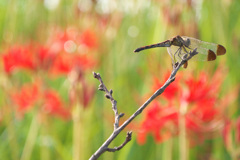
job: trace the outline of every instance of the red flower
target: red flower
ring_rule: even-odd
[[[94,33],[94,31],[89,29],[85,30],[80,34],[76,28],[72,27],[65,30],[65,31],[58,29],[54,28],[53,33],[50,37],[48,41],[48,45],[50,49],[50,51],[57,53],[65,51],[69,52],[68,51],[69,46],[71,49],[71,44],[74,44],[74,46],[73,50],[70,49],[71,52],[77,51],[77,47],[83,45],[91,49],[97,48],[98,46],[98,39],[96,33]],[[71,43],[66,43],[69,42]]]
[[[219,124],[222,120],[224,116],[224,111],[217,107],[218,101],[219,103],[217,92],[224,78],[219,76],[221,69],[218,69],[211,80],[211,81],[206,80],[209,79],[207,75],[201,72],[199,79],[195,79],[192,77],[188,78],[188,80],[182,82],[184,87],[182,87],[178,84],[172,85],[177,82],[172,83],[164,92],[163,96],[170,101],[167,107],[160,107],[160,105],[155,102],[151,108],[147,112],[145,118],[141,124],[139,133],[138,138],[138,142],[141,144],[145,142],[145,138],[147,133],[151,133],[155,138],[156,142],[160,142],[165,139],[161,137],[168,135],[174,135],[179,128],[178,123],[179,116],[184,117],[187,133],[200,134],[204,137],[204,133],[210,132],[216,128],[215,124]],[[164,83],[160,83],[155,77],[155,82],[153,86],[155,90],[160,88]],[[234,98],[232,98],[225,103],[224,102],[224,106],[218,105],[223,108],[235,99],[237,94],[238,93],[234,92],[235,96],[230,96]],[[174,127],[170,127],[172,125],[164,125],[168,123],[174,124]],[[181,107],[173,107],[173,104],[177,104]],[[181,103],[173,103],[174,100]],[[165,77],[169,77],[168,73]],[[175,127],[175,131],[171,129]],[[226,96],[227,100],[230,98]],[[215,80],[218,79],[218,82]]]
[[[79,68],[83,70],[89,69],[95,66],[96,62],[92,59],[88,57],[85,55],[74,55],[73,58],[73,66]]]
[[[171,100],[172,99],[175,97],[176,97],[176,95],[179,91],[179,84],[177,79],[176,82],[170,84],[165,90],[162,95],[167,99]],[[154,77],[154,83],[152,88],[154,92],[155,91],[162,87],[163,86],[165,81],[169,78],[170,74],[171,73],[167,73],[164,78],[163,82],[160,82],[158,78],[156,77]]]
[[[48,69],[52,64],[55,60],[58,54],[55,53],[50,51],[50,49],[44,46],[38,46],[36,49],[36,57],[38,61],[38,67],[45,70],[49,70]]]
[[[223,75],[224,69],[220,68],[218,68],[213,76],[212,75],[211,81],[209,80],[210,78],[204,73],[203,72],[199,74],[199,76],[197,79],[192,76],[188,78],[185,82],[186,86],[187,84],[188,89],[183,92],[182,91],[181,101],[186,101],[184,102],[190,103],[204,101],[212,99],[217,96],[218,91],[225,78],[224,73]]]
[[[63,104],[60,98],[57,93],[58,92],[50,91],[44,91],[42,94],[39,89],[40,87],[36,84],[28,84],[21,88],[20,92],[12,94],[12,96],[11,96],[14,103],[16,103],[18,107],[18,111],[22,112],[21,113],[25,112],[35,105],[36,104],[42,104],[43,106],[43,110],[50,114],[59,116],[65,119],[69,118],[71,115],[69,111],[65,109]]]
[[[53,71],[60,73],[69,73],[69,71],[76,67],[80,68],[82,70],[92,67],[95,63],[92,59],[92,54],[90,59],[88,55],[83,55],[87,50],[82,49],[81,45],[83,44],[89,48],[96,48],[98,45],[96,34],[91,30],[85,30],[82,34],[78,34],[81,32],[77,32],[77,29],[72,27],[67,29],[66,31],[56,30],[58,31],[53,31],[53,35],[49,39],[46,45],[39,45],[34,46],[32,42],[29,46],[11,47],[8,52],[2,56],[5,72],[10,73],[16,69],[28,69],[32,70],[39,69],[48,70],[53,63]],[[81,55],[76,52],[84,52]]]
[[[19,108],[17,109],[21,112],[24,112],[32,107],[35,103],[39,96],[39,89],[37,85],[36,84],[32,84],[30,85],[26,85],[22,87],[19,93],[14,93],[12,96],[13,101],[17,104]]]
[[[202,73],[201,72],[199,79],[196,80],[192,77],[186,80],[185,82],[188,88],[184,94],[183,93],[182,100],[183,100],[189,103],[194,102],[200,101],[204,99],[205,98],[209,97],[211,91],[211,87],[207,85],[207,78],[206,74]]]
[[[59,116],[65,119],[68,119],[71,115],[69,111],[65,109],[63,103],[62,103],[60,98],[57,94],[56,92],[52,91],[46,91],[44,94],[43,110],[48,113],[50,114]]]
[[[195,116],[196,117],[200,119],[204,122],[209,122],[211,121],[216,117],[214,116],[220,114],[216,107],[214,106],[216,102],[216,99],[214,98],[210,98],[197,102],[196,103],[198,104],[194,106],[196,107],[191,107],[191,108],[188,113]]]
[[[87,57],[88,56],[82,55],[72,55],[67,53],[65,54],[59,55],[53,64],[52,67],[51,71],[54,73],[63,74],[68,74],[72,69],[77,68],[83,71],[89,68],[91,68],[95,65],[94,61]]]
[[[23,46],[21,47],[16,47],[10,48],[8,52],[7,53],[3,55],[3,60],[5,72],[10,73],[15,69],[18,68],[22,68],[34,70],[35,68],[33,57],[33,55],[29,48],[30,47]]]
[[[78,34],[78,32],[76,28],[72,27],[73,28],[69,28],[65,30],[57,29],[59,28],[54,28],[52,32],[52,36],[51,34],[48,41],[48,45],[51,52],[55,53],[59,53],[64,51],[64,45],[67,41],[71,41],[76,42]]]
[[[145,120],[143,121],[139,130],[138,139],[137,139],[140,144],[141,144],[145,143],[146,135],[149,133],[151,133],[154,137],[156,141],[157,142],[161,142],[165,140],[170,137],[172,128],[168,129],[167,130],[166,125],[170,126],[169,121],[172,125],[176,125],[178,122],[178,114],[174,108],[170,106],[165,107],[161,107],[158,103],[155,102],[148,111],[146,115]],[[161,134],[161,130],[164,130],[163,134],[162,132]],[[165,130],[163,129],[164,127],[165,129]]]
[[[90,48],[97,48],[98,46],[97,38],[96,33],[95,34],[92,30],[88,29],[90,30],[85,30],[82,34],[80,38],[80,42]]]
[[[73,63],[72,62],[72,57],[69,55],[65,54],[63,55],[59,55],[52,65],[51,70],[53,73],[66,74],[70,72],[72,68]]]

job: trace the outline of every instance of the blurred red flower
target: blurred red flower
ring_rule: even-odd
[[[80,37],[80,42],[90,48],[97,48],[98,46],[98,40],[96,35],[97,34],[93,32],[93,31],[89,29],[84,31],[83,31]]]
[[[210,78],[205,73],[201,73],[198,79],[195,79],[192,75],[185,81],[183,81],[183,85],[176,84],[177,82],[172,83],[165,91],[163,95],[168,101],[166,106],[161,105],[155,102],[150,108],[147,112],[143,121],[140,126],[138,137],[138,141],[141,145],[145,142],[146,136],[149,132],[153,135],[155,139],[158,143],[170,137],[170,135],[175,135],[178,133],[179,127],[178,121],[180,114],[183,114],[187,131],[187,133],[197,135],[195,134],[205,135],[201,133],[207,133],[211,131],[215,130],[224,117],[224,110],[217,108],[219,102],[218,95],[218,90],[220,86],[224,79],[224,76],[220,77],[221,69],[218,69],[213,76],[210,82],[206,80]],[[160,88],[163,83],[160,83],[155,77],[153,87],[154,91],[155,90]],[[180,108],[185,105],[186,107],[184,113],[181,113],[182,108]],[[228,100],[224,107],[233,101]],[[169,77],[169,73],[165,76]],[[181,107],[175,107],[179,105]],[[236,96],[234,96],[236,100]],[[177,103],[173,103],[173,101]]]
[[[89,29],[81,31],[74,27],[70,27],[65,30],[56,29],[52,31],[45,45],[34,42],[32,42],[27,45],[11,46],[1,57],[3,61],[5,72],[9,74],[18,69],[26,69],[37,72],[37,74],[32,74],[43,81],[47,80],[40,78],[45,78],[44,74],[70,75],[73,72],[77,72],[77,77],[76,82],[71,83],[71,87],[76,89],[71,96],[70,101],[76,100],[81,103],[83,107],[87,107],[87,106],[92,98],[95,90],[85,84],[84,78],[84,74],[86,70],[95,66],[96,62],[93,55],[91,55],[90,51],[98,46],[98,39],[94,31]],[[41,86],[37,85],[28,85],[27,87],[23,87],[20,92],[12,93],[12,99],[18,106],[18,110],[24,113],[25,112],[37,103],[39,105],[44,105],[44,109],[50,113],[61,116],[62,118],[66,118],[70,116],[70,113],[64,109],[61,99],[57,94],[57,92],[45,90],[46,89],[41,90]],[[83,86],[80,92],[83,92],[81,96],[78,95],[76,84],[77,83]]]
[[[67,119],[71,117],[71,115],[70,111],[66,110],[60,98],[57,93],[58,92],[52,91],[46,91],[44,94],[43,110],[47,113],[54,115],[56,115],[62,117],[63,119]]]
[[[163,96],[167,99],[171,100],[172,99],[178,95],[176,95],[179,91],[179,82],[177,79],[176,81],[166,88],[162,95]],[[168,72],[164,77],[164,78],[163,82],[159,82],[161,81],[156,77],[154,77],[154,83],[152,89],[154,91],[155,91],[162,87],[170,75],[170,72]]]
[[[92,68],[95,64],[95,62],[91,59],[85,55],[81,55],[71,54],[65,53],[67,54],[63,54],[59,55],[52,65],[51,70],[52,73],[61,74],[67,74],[73,69],[77,68],[82,71],[83,71],[87,69]]]
[[[34,70],[36,66],[35,65],[33,58],[33,54],[28,46],[16,46],[9,49],[6,54],[2,55],[3,62],[4,66],[5,72],[10,73],[15,69],[18,68],[22,68]]]
[[[202,103],[202,101],[204,101],[208,103],[208,100],[211,99],[213,100],[217,93],[219,88],[222,83],[224,79],[224,77],[218,77],[220,70],[216,70],[215,74],[211,80],[212,81],[209,81],[209,77],[204,73],[202,71],[197,79],[192,76],[185,81],[186,86],[187,84],[188,89],[181,93],[182,94],[181,99],[181,100],[186,102],[189,103],[195,102],[198,103]],[[209,83],[210,82],[212,83]]]
[[[50,73],[68,74],[72,69],[77,68],[81,69],[83,71],[87,69],[91,68],[95,66],[95,61],[87,55],[74,54],[66,53],[57,54],[53,52],[50,51],[49,48],[42,46],[38,46],[30,49],[26,46],[22,46],[18,48],[11,48],[7,53],[2,56],[4,65],[5,72],[10,73],[16,69],[28,69],[37,71],[37,69],[45,70],[46,71],[50,70],[52,72]]]
[[[78,35],[79,37],[79,34],[76,28],[74,27],[69,27],[68,29],[64,30],[55,27],[52,31],[50,36],[48,38],[47,45],[49,48],[51,52],[58,53],[64,51],[64,45],[67,41],[71,41],[75,42],[77,38]]]
[[[29,85],[24,85],[19,92],[15,93],[13,93],[11,97],[12,97],[12,99],[18,106],[18,111],[22,112],[26,112],[31,106],[32,108],[34,104],[39,97],[39,89],[37,84],[33,84]]]
[[[22,87],[20,91],[15,93],[12,93],[12,97],[11,95],[13,101],[18,107],[17,109],[20,114],[22,114],[26,112],[32,107],[37,104],[44,107],[41,108],[46,112],[44,113],[49,113],[49,114],[58,116],[64,119],[66,119],[70,117],[71,115],[70,111],[66,110],[62,102],[60,96],[59,98],[58,93],[52,90],[51,91],[47,90],[42,93],[41,91],[40,93],[40,88],[39,84],[35,83],[37,84],[28,84]]]
[[[99,46],[98,42],[98,38],[96,34],[93,30],[89,29],[84,30],[81,32],[77,30],[78,29],[74,27],[70,27],[65,30],[66,31],[59,29],[54,29],[54,30],[51,36],[49,37],[48,44],[50,51],[57,52],[67,51],[66,50],[67,48],[71,46],[70,44],[74,45],[75,50],[70,50],[73,52],[80,46],[84,45],[84,46],[89,48],[90,49],[94,49],[98,47]]]
[[[160,103],[154,102],[151,106],[151,107],[147,112],[145,116],[145,120],[142,123],[140,127],[137,140],[138,140],[139,144],[144,144],[146,140],[146,137],[147,133],[151,133],[154,137],[157,143],[161,142],[165,140],[170,137],[173,132],[174,127],[171,128],[170,126],[176,125],[178,122],[178,114],[176,110],[171,106],[169,106],[163,107],[158,104]]]
[[[53,63],[51,67],[51,72],[54,73],[64,74],[69,73],[73,66],[72,59],[72,57],[68,55],[61,55],[60,57],[59,55]]]
[[[71,69],[77,67],[83,70],[93,67],[95,63],[93,60],[93,55],[85,54],[90,50],[84,50],[82,44],[90,49],[96,48],[98,46],[98,42],[96,34],[90,29],[84,30],[81,34],[76,28],[72,27],[65,30],[67,31],[58,30],[54,31],[54,33],[50,36],[46,45],[42,45],[37,43],[31,43],[28,45],[14,46],[9,48],[9,49],[6,53],[2,55],[3,65],[4,63],[4,69],[6,73],[10,73],[16,69],[27,69],[34,70],[38,69],[48,71],[49,69],[55,71],[59,73],[69,73]]]
[[[51,52],[49,48],[41,45],[40,45],[36,47],[36,52],[35,50],[36,56],[35,58],[37,59],[36,63],[37,63],[38,68],[45,70],[48,70],[49,68],[55,60],[58,55],[57,53]]]

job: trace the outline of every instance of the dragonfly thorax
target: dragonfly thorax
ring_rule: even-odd
[[[172,45],[181,47],[186,46],[184,47],[189,47],[190,45],[190,39],[186,38],[183,39],[181,36],[176,36],[174,37],[170,40],[171,44]]]

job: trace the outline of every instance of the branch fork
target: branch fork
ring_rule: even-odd
[[[124,113],[122,113],[118,114],[117,106],[117,102],[112,96],[113,92],[111,88],[109,92],[108,90],[104,84],[99,73],[97,73],[93,72],[93,74],[94,78],[98,79],[100,83],[98,90],[106,92],[105,97],[111,101],[113,110],[115,115],[114,130],[112,134],[110,136],[95,153],[91,156],[89,160],[95,160],[102,154],[107,151],[110,152],[114,152],[119,150],[123,148],[132,138],[132,131],[127,132],[127,135],[125,140],[120,146],[112,148],[108,148],[109,145],[124,128],[136,117],[147,107],[149,103],[153,101],[157,96],[161,95],[168,86],[175,80],[175,76],[178,71],[180,68],[182,66],[189,60],[198,53],[196,47],[191,53],[191,51],[183,57],[183,59],[179,62],[175,63],[173,70],[170,76],[163,86],[156,91],[139,109],[120,126],[119,125],[119,119],[124,116]]]
[[[114,128],[114,132],[119,126],[119,119],[124,116],[124,113],[122,113],[118,114],[117,105],[117,101],[112,97],[113,91],[111,88],[108,92],[108,90],[106,86],[105,86],[99,73],[97,73],[93,72],[94,78],[98,79],[100,83],[98,90],[103,91],[106,93],[105,96],[106,98],[110,100],[112,104],[112,108],[115,114],[115,119]]]

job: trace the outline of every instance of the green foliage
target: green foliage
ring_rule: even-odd
[[[96,89],[99,84],[92,76],[92,71],[99,72],[108,89],[113,89],[113,96],[118,102],[118,111],[126,114],[120,121],[121,123],[134,113],[148,97],[153,81],[153,76],[162,80],[165,73],[172,70],[171,61],[165,48],[157,48],[133,54],[133,50],[141,46],[162,42],[176,35],[180,35],[192,37],[205,41],[222,44],[227,50],[226,55],[219,57],[215,62],[189,62],[188,70],[182,70],[187,74],[193,74],[198,75],[201,70],[208,72],[212,76],[218,66],[222,66],[229,72],[220,90],[219,97],[232,90],[239,84],[240,76],[238,69],[240,68],[239,48],[240,44],[240,0],[230,1],[224,0],[200,1],[196,0],[183,2],[179,1],[146,1],[122,0],[108,1],[105,5],[103,1],[85,0],[75,1],[62,0],[52,9],[46,6],[47,0],[41,1],[19,0],[0,0],[0,50],[1,60],[0,87],[0,159],[9,160],[49,160],[53,159],[60,160],[78,159],[74,154],[74,149],[79,149],[80,159],[88,159],[97,150],[113,131],[114,116],[110,101],[104,98],[104,92],[96,91],[87,106],[72,104],[69,94],[71,87],[69,75],[55,75],[41,69],[32,71],[21,69],[8,74],[4,69],[3,56],[11,46],[30,44],[34,46],[41,45],[48,45],[51,34],[59,28],[65,30],[76,27],[81,35],[86,28],[94,32],[99,46],[91,50],[87,54],[96,61],[96,65],[89,69],[84,70],[84,86],[88,86],[87,91],[91,90],[91,87]],[[124,159],[128,160],[135,159],[169,159],[179,159],[179,145],[177,136],[161,143],[157,143],[149,134],[145,144],[139,145],[137,141],[138,128],[144,117],[144,112],[112,142],[109,147],[118,146],[124,142],[127,130],[133,130],[133,139],[122,149],[114,153],[104,153],[99,160]],[[11,98],[11,94],[17,92],[24,84],[37,82],[39,78],[44,79],[42,89],[51,89],[58,93],[66,109],[71,114],[71,118],[67,119],[56,117],[52,115],[44,114],[38,103],[33,105],[32,109],[22,114],[17,110],[17,106]],[[224,144],[221,132],[222,128],[210,139],[199,144],[189,145],[188,150],[189,159],[236,159]],[[227,107],[225,116],[230,120],[239,116],[238,101]],[[79,122],[73,118],[75,112],[79,118]],[[85,7],[86,11],[80,10],[81,6]],[[81,134],[74,136],[74,131]],[[82,144],[77,146],[74,141]],[[58,2],[58,0],[51,0],[51,2]],[[30,150],[24,153],[24,149]],[[88,11],[88,5],[91,6]]]

